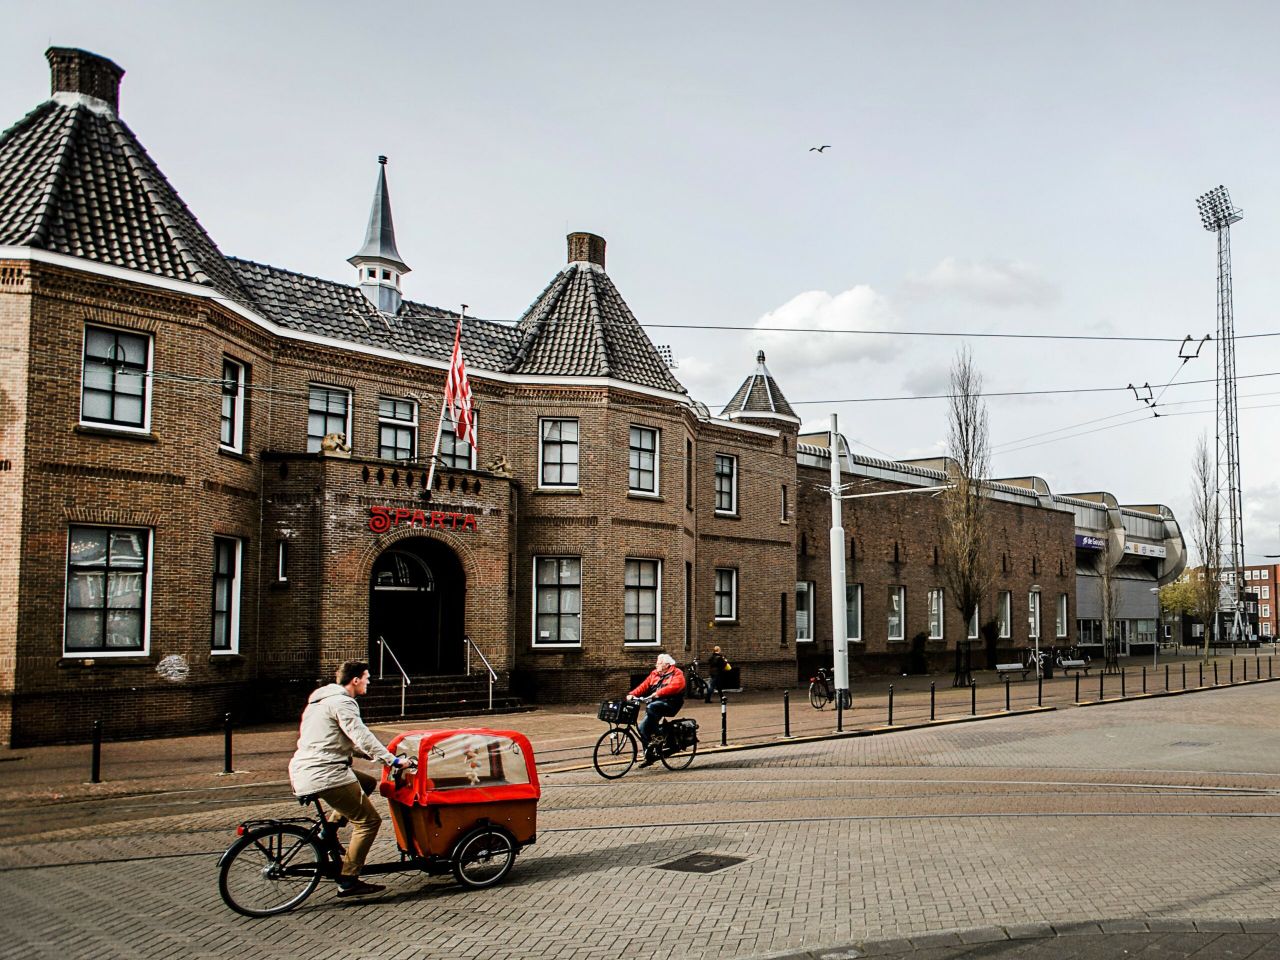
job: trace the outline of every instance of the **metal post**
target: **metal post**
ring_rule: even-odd
[[[1202,688],[1204,687],[1204,665],[1202,660],[1198,666],[1198,686]]]
[[[224,714],[224,774],[233,774],[233,767],[232,716],[229,712]]]
[[[936,694],[935,683],[931,681],[930,688],[930,721],[932,722],[936,720]]]
[[[1077,671],[1075,675],[1075,691],[1074,702],[1078,704],[1080,701],[1080,673]]]
[[[1165,674],[1165,691],[1168,692],[1170,685],[1170,677],[1169,664],[1166,663]]]
[[[727,698],[723,693],[720,698],[721,716],[721,746],[727,746]]]
[[[833,633],[833,678],[838,698],[843,699],[849,688],[847,614],[845,592],[846,586],[845,563],[845,535],[842,519],[842,476],[840,456],[840,439],[836,414],[832,412],[829,435],[831,502],[831,524],[829,535],[832,629]]]
[[[1122,667],[1120,674],[1120,678],[1121,696],[1122,699],[1126,697],[1125,680],[1125,671]]]
[[[1005,689],[1005,709],[1007,713],[1011,709],[1010,688],[1010,679],[1006,676],[1004,681]]]
[[[1038,678],[1037,701],[1037,706],[1043,706],[1043,677]]]
[[[379,646],[379,680],[384,680],[385,641],[380,635],[378,640]]]
[[[1234,685],[1234,658],[1229,661],[1229,683]]]
[[[101,783],[101,754],[102,720],[94,720],[92,724],[91,778],[90,783]]]
[[[1215,660],[1213,664],[1213,668],[1214,680],[1213,679],[1214,686],[1217,686],[1219,682],[1218,675],[1218,663],[1215,658]]]
[[[1142,669],[1142,693],[1145,695],[1147,692],[1147,679],[1145,665]]]
[[[844,700],[837,691],[836,704],[836,715],[837,723],[836,732],[843,732],[843,718]]]
[[[892,726],[893,724],[894,689],[892,684],[890,684],[888,690],[888,726]]]
[[[789,707],[789,691],[784,690],[784,738],[791,738]]]
[[[1100,701],[1104,699],[1104,694],[1105,686],[1104,682],[1105,674],[1105,670],[1099,673],[1099,691],[1098,700]]]
[[[977,687],[976,680],[971,680],[970,686],[971,690],[971,715],[976,715],[976,691]]]
[[[1181,665],[1182,671],[1182,688],[1184,691],[1187,687],[1186,664],[1184,661]]]

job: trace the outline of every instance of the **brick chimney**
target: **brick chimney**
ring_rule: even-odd
[[[80,49],[52,47],[45,52],[51,69],[51,94],[66,93],[81,94],[99,99],[107,103],[113,111],[118,112],[120,81],[125,71],[109,59]]]
[[[603,269],[605,265],[605,257],[606,241],[600,236],[584,232],[575,232],[567,235],[568,253],[568,263],[587,262],[597,265]]]

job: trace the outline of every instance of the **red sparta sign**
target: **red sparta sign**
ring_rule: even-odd
[[[368,527],[372,532],[380,534],[406,523],[413,528],[451,530],[477,530],[475,514],[454,512],[428,512],[383,506],[371,506]]]

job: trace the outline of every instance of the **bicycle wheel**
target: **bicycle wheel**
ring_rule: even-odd
[[[302,903],[316,888],[325,871],[326,857],[316,838],[306,829],[297,825],[281,824],[256,828],[237,840],[221,858],[219,874],[219,892],[226,905],[237,913],[252,917],[265,917],[287,912]]]
[[[664,752],[660,757],[662,763],[668,770],[677,771],[688,768],[692,763],[697,751],[697,739],[688,748],[682,748],[669,756]]]
[[[482,826],[468,833],[454,848],[452,859],[452,871],[457,881],[464,886],[475,889],[488,887],[500,883],[509,873],[516,858],[516,847],[513,839],[505,830],[494,826]]]
[[[689,678],[689,684],[692,695],[698,698],[705,698],[707,694],[707,683],[705,679],[698,675],[694,675]]]
[[[614,727],[606,731],[598,740],[593,751],[593,763],[597,772],[606,779],[616,779],[625,775],[632,767],[636,761],[638,749],[636,737],[627,727]]]
[[[815,681],[809,685],[809,700],[813,709],[822,710],[825,706],[829,698],[826,695],[826,691]]]

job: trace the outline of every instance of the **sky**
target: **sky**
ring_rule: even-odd
[[[768,368],[809,429],[826,429],[832,412],[857,453],[901,459],[945,453],[947,402],[948,368],[967,343],[988,393],[1064,392],[987,398],[995,477],[1042,476],[1057,494],[1109,490],[1124,504],[1168,504],[1190,538],[1191,463],[1199,436],[1214,437],[1214,343],[1184,363],[1178,341],[1216,333],[1216,241],[1198,220],[1195,197],[1223,183],[1245,218],[1231,230],[1237,336],[1237,357],[1246,560],[1280,553],[1280,454],[1266,433],[1280,404],[1280,280],[1280,126],[1273,122],[1280,92],[1280,7],[1264,3],[834,2],[462,3],[458,4],[12,2],[0,40],[0,125],[8,126],[48,96],[47,46],[82,46],[124,67],[120,112],[224,253],[331,279],[355,282],[346,260],[362,243],[380,154],[384,153],[408,299],[514,322],[565,262],[565,233],[590,230],[608,240],[608,273],[656,344],[670,344],[689,394],[718,412],[765,351]],[[974,336],[979,334],[1170,338],[1166,342]]]

